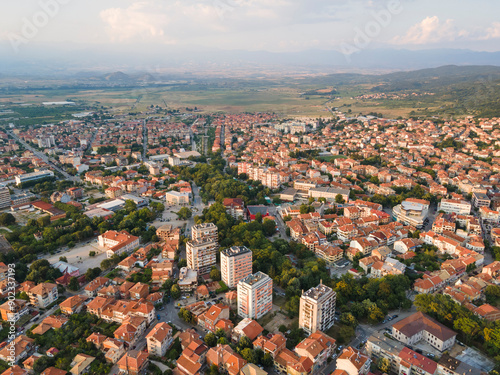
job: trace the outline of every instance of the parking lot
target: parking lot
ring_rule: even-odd
[[[76,245],[74,248],[66,250],[61,250],[53,255],[44,255],[43,258],[48,260],[52,264],[53,264],[59,261],[59,257],[63,256],[66,257],[68,263],[80,269],[80,274],[85,273],[90,268],[100,267],[100,263],[107,257],[105,250],[99,247],[96,239]],[[90,251],[95,251],[96,255],[92,257],[88,256]]]

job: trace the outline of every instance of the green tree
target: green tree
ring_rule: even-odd
[[[205,336],[205,343],[210,347],[215,347],[217,344],[217,338],[214,333],[210,332]]]
[[[182,220],[187,220],[192,217],[192,210],[186,207],[182,207],[177,213],[178,218]]]
[[[135,202],[132,200],[126,200],[125,203],[124,208],[129,214],[136,211],[137,210],[137,206]]]
[[[480,327],[478,323],[469,318],[460,318],[454,321],[453,324],[454,329],[463,332],[465,337],[466,342],[469,343],[480,331]]]
[[[253,350],[249,348],[246,348],[242,350],[240,354],[241,355],[243,359],[250,363],[256,363],[255,355]]]
[[[257,212],[255,216],[255,221],[259,222],[257,223],[262,223],[263,218],[261,213],[259,212]]]
[[[357,326],[357,321],[355,317],[350,313],[342,313],[340,317],[340,320],[341,324],[342,324],[354,327]]]
[[[240,351],[241,351],[246,348],[253,348],[253,345],[251,340],[246,336],[242,336],[238,342],[238,347]]]
[[[388,359],[382,357],[378,359],[377,364],[377,368],[383,373],[389,373],[390,369],[390,363]]]
[[[68,285],[68,289],[73,291],[77,291],[78,290],[80,286],[77,278],[75,277],[71,277],[70,281]]]
[[[41,228],[48,226],[50,223],[50,216],[46,215],[38,218],[37,221],[38,226]]]
[[[214,281],[220,281],[221,279],[221,273],[216,267],[212,267],[212,268],[210,272],[210,278]]]
[[[10,213],[1,213],[0,216],[0,225],[5,226],[11,225],[15,224],[16,220],[14,216]]]
[[[218,366],[214,364],[212,365],[211,365],[207,372],[208,375],[220,375]]]
[[[269,353],[265,353],[261,362],[261,363],[264,367],[269,368],[273,366],[274,365],[274,361],[272,355]]]
[[[170,293],[171,297],[175,300],[180,298],[181,296],[181,291],[178,285],[176,284],[174,284],[171,288]]]
[[[264,234],[268,237],[273,236],[276,232],[276,225],[274,221],[274,220],[269,219],[265,218],[263,222],[263,228]]]
[[[342,195],[341,194],[337,194],[335,198],[335,202],[338,204],[342,204],[346,202],[345,201]]]

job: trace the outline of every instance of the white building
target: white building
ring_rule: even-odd
[[[170,191],[166,193],[165,197],[168,204],[189,204],[189,193],[184,192]]]
[[[392,326],[392,337],[407,345],[413,345],[422,340],[424,340],[441,352],[451,348],[455,344],[456,334],[455,332],[426,315],[421,312],[417,312],[406,318],[399,321]]]
[[[40,179],[54,177],[54,173],[52,171],[48,170],[44,170],[42,171],[34,172],[30,173],[22,174],[15,176],[15,180],[18,185],[25,182],[38,180]]]
[[[424,200],[409,198],[393,208],[393,218],[397,221],[407,225],[411,225],[417,228],[421,228],[424,226],[424,222],[427,217],[430,202]]]
[[[455,199],[442,199],[438,206],[438,211],[443,211],[446,213],[455,213],[458,215],[469,215],[471,211],[472,205],[468,202],[463,200]]]
[[[269,276],[261,272],[256,273],[248,276],[237,283],[237,289],[238,315],[243,318],[259,319],[260,318],[272,310],[272,301],[273,281]]]
[[[335,313],[336,299],[336,293],[330,288],[321,283],[316,287],[312,288],[302,294],[300,301],[299,324],[299,328],[301,328],[309,334],[319,331],[326,331],[333,326]]]

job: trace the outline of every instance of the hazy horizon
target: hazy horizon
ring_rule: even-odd
[[[479,0],[474,3],[474,10],[466,0],[442,0],[438,2],[427,0],[334,0],[197,0],[171,1],[91,0],[84,2],[72,0],[28,0],[21,2],[3,2],[0,6],[0,21],[3,27],[0,33],[0,74],[66,74],[82,71],[131,71],[158,72],[162,71],[185,72],[218,70],[225,67],[232,71],[242,68],[265,67],[270,69],[282,66],[293,67],[293,71],[328,72],[355,71],[380,72],[417,69],[451,64],[464,65],[500,65],[500,23],[495,19],[500,9],[500,3],[490,0]]]

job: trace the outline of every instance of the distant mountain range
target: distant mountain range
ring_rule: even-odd
[[[9,44],[0,43],[0,72],[7,76],[15,75],[62,76],[70,76],[82,71],[91,76],[98,72],[121,72],[126,75],[136,71],[151,75],[144,78],[147,82],[159,72],[165,72],[179,74],[201,74],[206,76],[216,72],[219,76],[226,71],[228,76],[243,75],[264,75],[276,73],[289,74],[294,72],[313,73],[363,72],[382,73],[430,68],[448,65],[500,65],[500,52],[480,52],[468,50],[443,49],[425,50],[369,49],[347,56],[335,50],[312,50],[297,52],[243,51],[241,50],[216,50],[204,48],[176,48],[172,47],[161,49],[144,46],[133,49],[121,50],[112,47],[105,49],[90,48],[71,46],[55,48],[37,44],[28,46],[17,54],[12,54]],[[120,73],[117,77],[110,76],[108,80],[119,81],[129,79]]]

